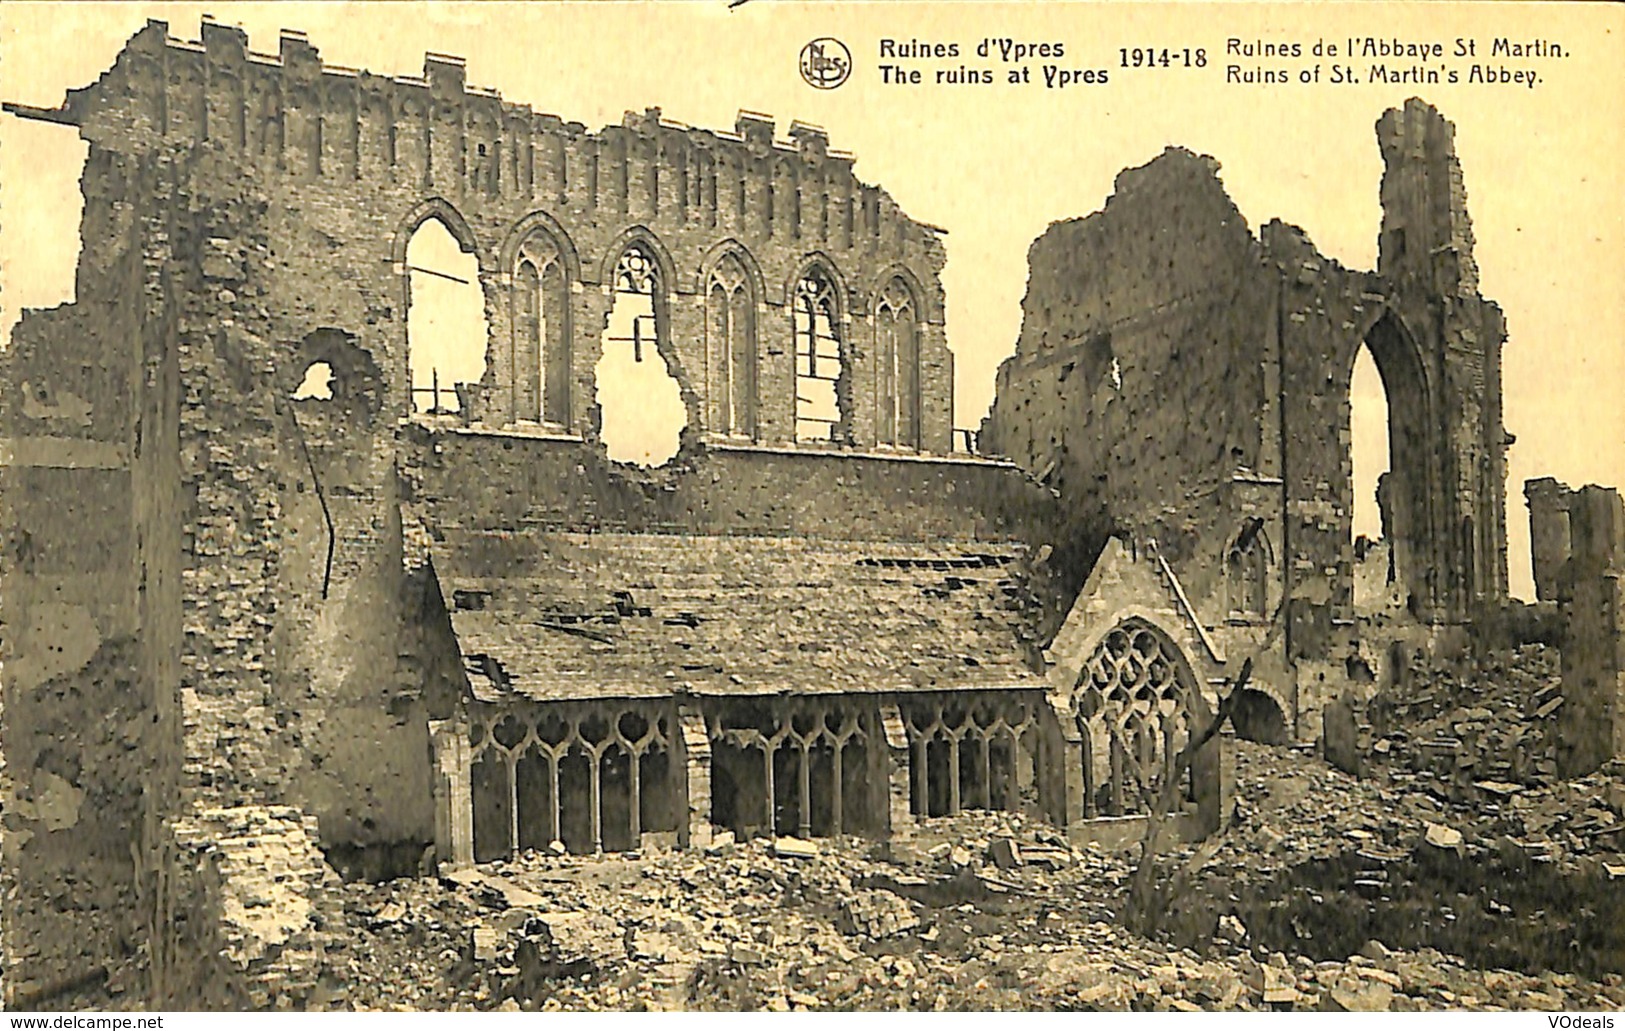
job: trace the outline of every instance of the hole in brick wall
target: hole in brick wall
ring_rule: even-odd
[[[355,336],[343,330],[324,326],[309,333],[298,342],[289,362],[286,383],[293,399],[331,401],[336,406],[366,422],[381,411],[385,391],[382,374],[371,354],[359,344]]]
[[[455,590],[453,594],[453,601],[455,609],[476,611],[485,609],[492,593],[488,591],[464,590]]]
[[[407,317],[413,411],[434,414],[460,411],[462,405],[455,388],[458,383],[475,384],[484,376],[488,334],[477,260],[474,255],[463,251],[447,227],[437,218],[427,219],[414,233],[407,247],[409,302]]]
[[[323,360],[312,363],[306,370],[304,376],[292,396],[294,400],[331,400],[333,396],[332,384],[334,376],[331,365]]]
[[[616,266],[612,307],[602,340],[602,355],[594,373],[601,416],[601,435],[611,460],[649,467],[662,465],[676,454],[689,415],[670,362],[665,293],[658,266],[648,252],[635,243],[624,252]]]

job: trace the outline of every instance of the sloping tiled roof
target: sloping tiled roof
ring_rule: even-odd
[[[697,694],[879,692],[965,688],[1043,687],[1022,661],[1016,561],[1024,550],[1015,544],[854,542],[782,537],[526,532],[522,534],[445,528],[431,547],[434,564],[476,695],[488,698],[511,691],[537,700],[665,695],[682,689]]]

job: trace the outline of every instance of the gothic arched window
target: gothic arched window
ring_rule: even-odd
[[[1268,568],[1270,563],[1269,544],[1263,530],[1262,520],[1255,517],[1246,521],[1227,551],[1225,564],[1226,584],[1230,613],[1233,618],[1250,619],[1262,619],[1268,615]]]
[[[709,276],[706,289],[706,313],[708,394],[711,426],[716,433],[754,437],[756,433],[756,307],[751,280],[739,256],[729,253],[717,262]]]
[[[875,313],[876,341],[876,361],[877,437],[878,443],[918,449],[921,442],[919,351],[919,338],[916,311],[912,292],[902,277],[894,277],[878,297]]]
[[[566,426],[570,423],[571,350],[568,327],[568,292],[561,250],[553,238],[538,230],[528,235],[519,248],[514,278],[514,397],[516,417]]]
[[[803,274],[796,287],[793,302],[793,326],[795,339],[796,441],[840,441],[843,421],[836,387],[844,375],[844,359],[837,294],[830,274],[821,266],[813,265]]]

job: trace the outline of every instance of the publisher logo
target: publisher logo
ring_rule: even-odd
[[[819,89],[833,89],[844,83],[851,73],[852,61],[850,50],[840,41],[830,37],[823,37],[810,42],[801,49],[799,66],[802,77],[810,85]]]

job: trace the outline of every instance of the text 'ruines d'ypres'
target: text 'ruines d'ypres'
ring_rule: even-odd
[[[967,46],[954,42],[883,38],[878,48],[878,70],[883,84],[912,86],[931,85],[990,85],[1001,80],[994,67],[1001,69],[1005,84],[1020,85],[1042,81],[1047,88],[1057,89],[1075,85],[1104,85],[1110,77],[1105,67],[1069,67],[1057,63],[1067,57],[1065,43],[1058,41],[1035,41],[989,37]],[[956,66],[923,69],[902,64],[907,61],[958,61],[963,58]],[[1038,76],[1034,77],[1030,61],[1038,60]],[[974,64],[973,60],[986,61],[988,65]]]

